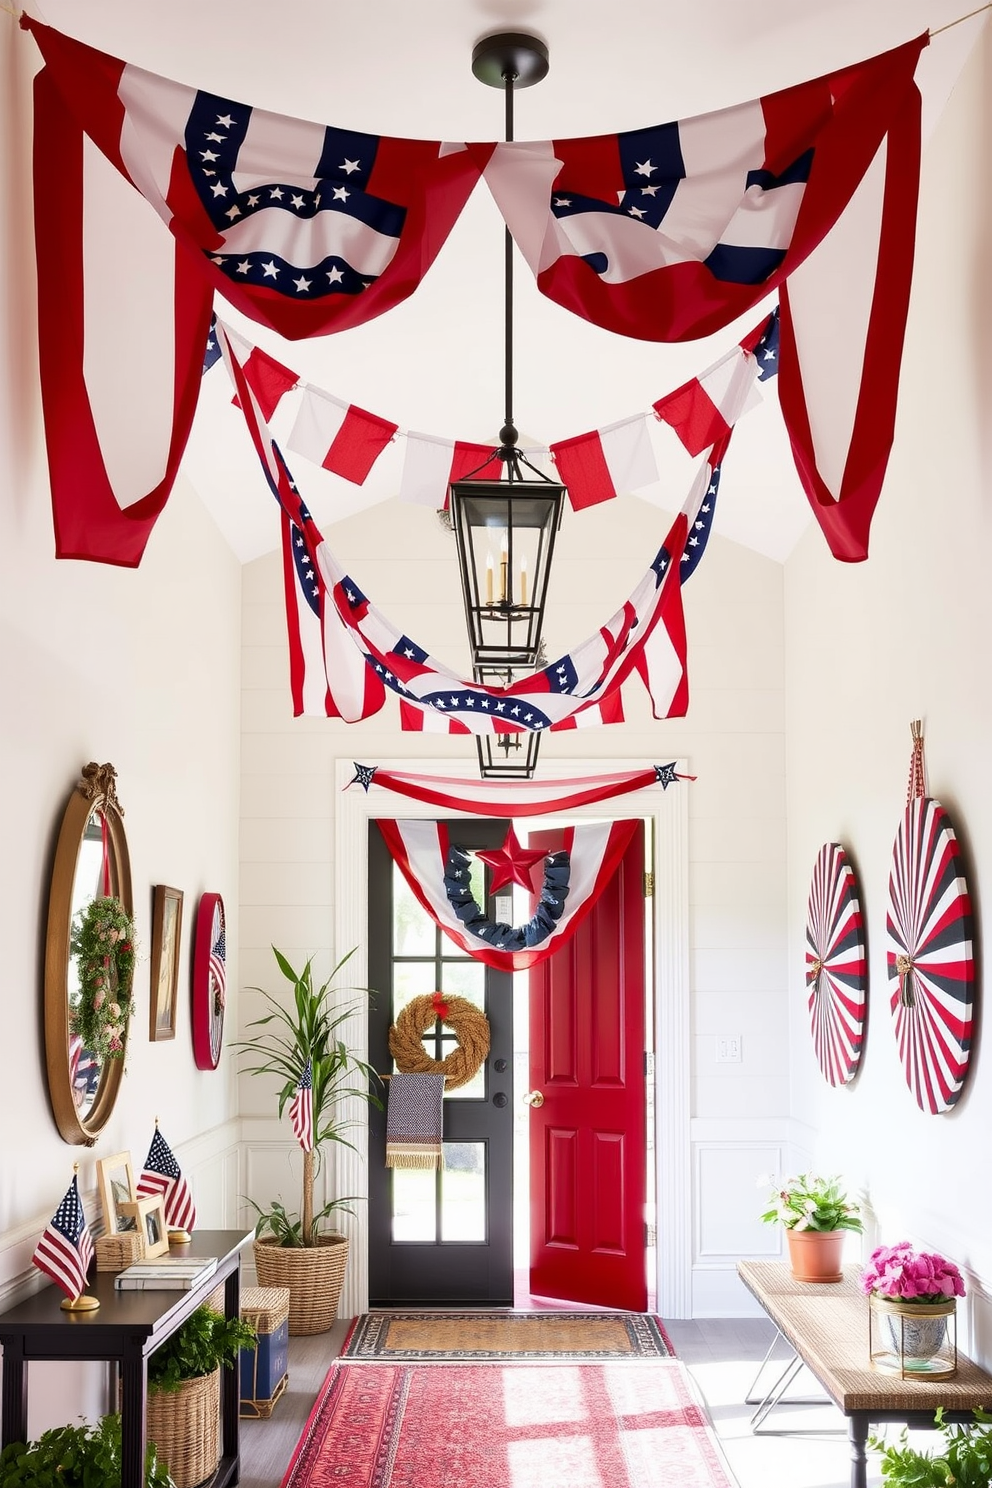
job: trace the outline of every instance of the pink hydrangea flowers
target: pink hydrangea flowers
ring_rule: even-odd
[[[915,1250],[907,1240],[890,1247],[880,1246],[873,1252],[861,1277],[863,1291],[888,1298],[922,1302],[937,1302],[953,1296],[965,1296],[965,1289],[961,1272],[955,1264],[938,1254]]]

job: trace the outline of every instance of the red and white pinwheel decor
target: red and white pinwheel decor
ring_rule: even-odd
[[[856,881],[842,845],[828,842],[820,849],[813,872],[808,903],[806,938],[806,977],[811,1028],[816,1057],[826,1081],[833,1086],[847,1084],[857,1072],[863,1044],[867,983],[867,972],[862,915]]]
[[[889,887],[887,922],[887,964],[891,1007],[899,1052],[907,1082],[921,1110],[935,1114],[949,1110],[957,1101],[965,1080],[972,1041],[974,978],[972,907],[960,859],[960,848],[944,808],[935,800],[922,794],[909,800],[895,841]]]

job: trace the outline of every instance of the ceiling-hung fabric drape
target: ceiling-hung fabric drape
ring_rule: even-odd
[[[442,822],[380,819],[376,825],[417,900],[440,928],[463,952],[501,971],[521,971],[540,964],[572,936],[613,875],[635,831],[637,820],[582,824],[564,829],[564,849],[545,854],[520,850],[511,831],[500,853],[486,853],[486,861],[496,869],[505,866],[504,882],[520,859],[538,858],[531,880],[537,894],[536,908],[529,922],[516,926],[488,919],[472,892],[469,880],[471,857],[468,851],[449,842],[446,826]],[[492,860],[505,859],[504,866]]]
[[[835,557],[862,560],[891,442],[912,265],[919,169],[919,95],[912,78],[926,35],[870,60],[730,109],[648,129],[581,140],[466,144],[391,139],[287,118],[159,78],[22,17],[43,52],[49,85],[59,92],[71,120],[152,203],[204,280],[251,317],[294,339],[360,325],[410,296],[431,264],[482,172],[542,292],[570,311],[620,334],[661,342],[712,334],[782,285],[781,402],[801,480]],[[72,346],[73,376],[46,425],[56,514],[74,499],[64,448],[86,408],[81,346]],[[58,190],[59,161],[48,159],[38,169],[36,232],[79,242],[84,200]],[[123,511],[118,534],[104,520],[81,555],[111,562],[137,562]],[[184,444],[185,396],[177,405],[159,500],[169,493],[176,449]],[[60,290],[42,253],[38,256],[42,323]],[[176,324],[176,386],[189,389],[189,354]],[[846,390],[840,397],[831,381],[836,367]],[[105,252],[118,251],[109,221]],[[858,231],[844,233],[849,211]]]

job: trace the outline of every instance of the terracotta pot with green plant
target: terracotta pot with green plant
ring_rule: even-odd
[[[107,1415],[97,1422],[51,1428],[32,1443],[9,1443],[0,1454],[0,1488],[89,1488],[96,1483],[102,1488],[121,1488],[121,1419],[119,1415]],[[175,1488],[174,1481],[153,1445],[148,1443],[145,1460],[145,1488]]]
[[[220,1367],[238,1367],[241,1348],[256,1347],[256,1330],[240,1318],[228,1318],[207,1306],[201,1306],[150,1356],[148,1366],[147,1435],[170,1470],[176,1488],[194,1488],[214,1472],[220,1459],[219,1419],[220,1415]]]
[[[314,1178],[325,1147],[335,1142],[356,1150],[347,1133],[360,1124],[351,1107],[354,1098],[382,1106],[372,1086],[377,1077],[371,1067],[352,1052],[342,1035],[344,1025],[366,1003],[368,989],[338,989],[333,981],[354,951],[341,959],[324,982],[316,984],[311,956],[299,973],[276,947],[272,947],[279,969],[293,988],[289,1004],[257,987],[271,1011],[248,1024],[254,1035],[235,1046],[241,1055],[258,1061],[244,1066],[247,1073],[277,1077],[279,1116],[289,1109],[303,1153],[302,1203],[299,1213],[289,1212],[279,1198],[264,1207],[249,1199],[258,1214],[256,1225],[255,1262],[259,1285],[290,1288],[289,1333],[295,1335],[326,1332],[337,1316],[348,1253],[347,1237],[333,1230],[321,1230],[321,1222],[336,1210],[352,1213],[350,1197],[334,1197],[314,1211]]]
[[[761,1183],[769,1182],[772,1187],[769,1208],[760,1216],[765,1223],[780,1223],[785,1227],[792,1275],[799,1281],[840,1283],[843,1279],[842,1259],[846,1232],[862,1232],[863,1225],[858,1208],[843,1191],[839,1177],[824,1178],[816,1175],[802,1174],[783,1181],[762,1178]]]

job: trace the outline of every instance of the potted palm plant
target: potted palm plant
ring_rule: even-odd
[[[278,1082],[278,1110],[281,1117],[288,1107],[303,1154],[302,1202],[298,1213],[289,1212],[278,1198],[264,1208],[250,1200],[257,1213],[255,1251],[256,1273],[261,1286],[290,1288],[289,1333],[295,1335],[325,1332],[336,1319],[348,1253],[348,1238],[337,1231],[322,1229],[322,1222],[337,1209],[351,1213],[349,1198],[335,1197],[314,1212],[314,1179],[323,1148],[334,1141],[355,1149],[347,1133],[359,1123],[350,1110],[353,1097],[381,1106],[372,1084],[378,1079],[371,1067],[352,1052],[342,1035],[343,1026],[364,1003],[368,989],[337,989],[333,981],[354,951],[348,952],[320,985],[314,977],[312,956],[298,972],[278,949],[272,947],[278,966],[293,990],[288,1003],[257,987],[270,1011],[248,1024],[254,1035],[236,1045],[240,1055],[256,1061],[243,1067],[247,1073],[274,1075]]]

